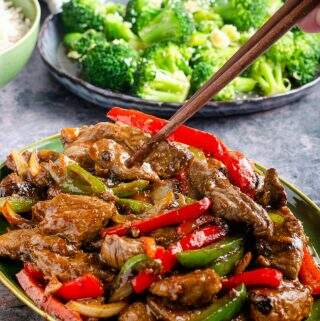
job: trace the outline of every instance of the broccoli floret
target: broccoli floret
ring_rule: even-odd
[[[153,60],[155,64],[158,68],[172,72],[179,70],[183,71],[186,75],[190,75],[192,72],[189,62],[191,58],[193,51],[189,48],[185,46],[180,46],[180,47],[173,43],[162,43],[154,45],[145,50],[143,57],[148,60]]]
[[[64,27],[67,32],[83,32],[89,29],[94,29],[98,31],[103,31],[104,27],[103,9],[96,0],[71,0],[63,4],[62,11],[62,19]]]
[[[287,71],[295,86],[301,86],[315,79],[320,69],[320,36],[317,34],[306,34],[299,31],[294,31],[294,51],[290,59],[287,64]]]
[[[262,25],[270,13],[270,9],[273,1],[271,0],[218,0],[213,4],[214,8],[222,17],[225,22],[233,24],[241,31],[246,31],[252,28],[257,28]]]
[[[82,73],[84,78],[91,83],[100,87],[123,92],[129,92],[132,86],[134,79],[134,75],[136,71],[138,62],[138,55],[136,51],[131,48],[128,44],[123,41],[116,40],[111,43],[99,43],[85,55],[82,61]]]
[[[69,33],[64,36],[64,43],[69,51],[68,53],[68,57],[74,59],[79,59],[95,46],[98,43],[103,43],[107,41],[103,33],[91,29],[83,33]]]
[[[117,13],[124,18],[126,10],[126,6],[124,4],[112,2],[107,2],[109,3],[104,4],[104,10],[105,14],[113,14]]]
[[[140,30],[139,35],[143,41],[147,44],[151,44],[163,41],[171,41],[179,43],[183,43],[187,41],[193,32],[194,30],[194,25],[192,17],[190,13],[186,11],[181,2],[177,1],[176,2],[167,4],[161,11],[158,15],[157,15],[148,23]]]
[[[170,43],[166,44],[162,43],[153,46],[147,49],[144,54],[141,62],[138,68],[135,79],[135,93],[140,97],[151,100],[167,102],[175,102],[179,103],[184,102],[188,94],[190,86],[190,81],[188,75],[191,71],[188,63],[191,56],[189,49],[184,47],[180,48],[174,44]]]
[[[195,23],[196,30],[203,33],[211,33],[214,29],[221,28],[224,24],[222,19],[220,15],[213,11],[211,7],[207,9],[202,9],[193,13],[193,16]]]
[[[140,30],[154,18],[161,10],[162,0],[129,0],[126,8],[126,12],[125,19],[132,24],[132,29],[137,35]]]
[[[214,98],[214,100],[223,101],[230,101],[236,99],[240,94],[244,93],[248,93],[253,91],[256,85],[256,81],[251,78],[238,77],[217,94]],[[200,87],[212,77],[217,70],[217,68],[211,64],[207,62],[200,62],[194,66],[193,72],[191,80],[191,92],[193,93],[197,91]]]
[[[290,90],[291,85],[288,79],[284,78],[283,71],[283,64],[269,60],[264,56],[256,61],[253,65],[251,69],[251,74],[252,78],[256,80],[262,93],[267,96],[284,93]]]
[[[266,53],[266,57],[271,60],[276,62],[285,63],[290,60],[293,54],[294,50],[294,36],[292,32],[289,32],[285,35],[272,46]]]

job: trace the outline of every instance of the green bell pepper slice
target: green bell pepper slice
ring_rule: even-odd
[[[121,206],[123,206],[127,208],[136,214],[140,214],[143,213],[153,207],[152,206],[152,205],[148,203],[141,201],[131,199],[121,198],[117,200],[117,204]]]
[[[227,295],[217,300],[210,306],[201,313],[190,321],[231,321],[234,317],[240,313],[247,299],[247,292],[246,288],[243,284],[232,291]]]
[[[215,260],[211,266],[211,267],[219,276],[224,277],[230,274],[234,269],[237,263],[240,261],[244,254],[244,248],[245,247],[241,246],[240,247],[224,256]]]
[[[125,183],[121,183],[118,185],[112,188],[113,193],[117,196],[121,198],[125,198],[133,195],[146,189],[149,185],[149,181],[144,180],[140,179],[141,180],[136,180],[131,182]]]
[[[177,255],[178,262],[183,266],[189,268],[197,268],[207,266],[212,262],[220,257],[225,255],[233,251],[240,247],[244,240],[240,237],[234,237],[232,238],[228,238],[224,240],[204,248],[196,250],[190,250],[179,253]]]
[[[314,302],[311,314],[306,320],[307,321],[319,321],[320,319],[320,299]]]
[[[22,213],[31,211],[32,207],[37,201],[37,200],[31,198],[20,196],[7,196],[9,197],[4,197],[0,198],[0,209],[4,206],[5,202],[9,202],[10,207],[17,213]]]

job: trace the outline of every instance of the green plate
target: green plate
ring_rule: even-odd
[[[303,223],[306,232],[310,239],[310,241],[317,253],[320,253],[320,237],[319,233],[320,219],[320,208],[315,203],[299,190],[296,187],[282,179],[287,191],[289,207]],[[20,270],[21,266],[15,262],[6,260],[0,260],[0,280],[15,296],[37,313],[49,321],[55,321],[57,320],[40,309],[36,307],[34,303],[27,297],[18,284],[15,278],[15,274]],[[63,148],[59,135],[53,135],[28,146],[23,149],[48,149],[62,152]],[[315,304],[312,317],[309,318],[308,321],[320,321],[320,300]],[[9,173],[3,163],[0,166],[0,181]],[[0,234],[5,233],[7,225],[4,219],[0,217]],[[258,171],[264,172],[265,168],[262,166],[257,164],[256,166]]]

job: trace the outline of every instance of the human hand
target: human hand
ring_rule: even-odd
[[[312,33],[316,32],[320,32],[320,7],[319,7],[313,11],[306,17],[301,20],[299,24],[298,24],[301,29],[306,32],[312,32]]]

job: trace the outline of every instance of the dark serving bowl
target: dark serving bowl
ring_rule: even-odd
[[[320,208],[310,199],[297,188],[286,181],[282,179],[281,180],[285,187],[288,197],[288,206],[302,222],[306,233],[309,238],[310,244],[312,246],[316,253],[320,253],[320,239],[319,235],[320,215]],[[31,300],[21,288],[16,280],[15,275],[21,268],[21,264],[17,262],[2,258],[0,260],[0,282],[6,286],[18,299],[46,320],[51,321],[58,321],[57,319],[49,315],[44,311],[38,308],[35,303]],[[62,152],[63,148],[60,138],[60,135],[55,135],[43,139],[25,147],[23,150],[36,150],[47,149]],[[311,316],[306,321],[320,321],[320,301],[318,298],[315,302]],[[9,172],[4,163],[0,161],[0,181],[7,176]],[[0,216],[0,235],[7,231],[8,225],[3,217]],[[256,165],[256,171],[262,174],[265,172],[265,168],[257,163]]]
[[[90,84],[79,77],[79,68],[67,58],[64,47],[62,43],[63,37],[63,33],[61,19],[61,13],[57,15],[50,15],[44,22],[39,38],[38,46],[42,59],[47,66],[54,77],[71,92],[96,105],[106,108],[113,106],[119,106],[127,108],[135,108],[148,113],[156,114],[162,116],[170,116],[182,105],[173,103],[164,103],[145,100],[137,97],[100,88]],[[224,116],[246,114],[278,108],[291,103],[307,95],[314,86],[320,82],[320,76],[313,81],[299,88],[290,91],[286,93],[268,97],[257,97],[229,102],[211,102],[196,114],[199,117],[219,117]]]

